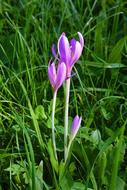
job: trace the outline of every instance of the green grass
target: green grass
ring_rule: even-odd
[[[127,3],[123,0],[112,1],[104,0],[100,1],[92,0],[56,0],[52,1],[48,0],[37,0],[31,1],[23,0],[17,1],[9,0],[0,0],[0,137],[1,141],[0,146],[0,190],[24,190],[28,189],[33,190],[49,190],[53,189],[70,190],[123,190],[127,188],[127,168],[126,164],[127,150],[127,132],[126,128],[127,116],[127,29]],[[62,32],[66,33],[69,39],[76,37],[79,30],[83,34],[85,41],[85,46],[81,58],[75,65],[72,73],[76,73],[71,80],[71,87],[69,117],[69,123],[71,126],[72,118],[77,114],[81,115],[83,120],[78,134],[71,148],[71,154],[68,163],[64,166],[63,157],[63,139],[64,131],[63,126],[64,100],[63,96],[64,92],[64,88],[59,89],[56,107],[56,120],[55,118],[57,146],[59,163],[56,162],[53,153],[51,142],[51,121],[52,99],[52,92],[47,73],[47,66],[49,61],[52,56],[51,47],[54,42],[56,46],[59,37]]]

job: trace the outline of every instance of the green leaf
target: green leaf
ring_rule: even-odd
[[[37,190],[42,190],[43,188],[43,161],[41,161],[36,171],[36,175],[35,173],[36,179],[36,186]]]
[[[117,177],[117,181],[116,190],[125,190],[125,186],[126,184],[124,180],[119,177]]]
[[[69,166],[69,170],[72,176],[73,176],[74,172],[75,174],[76,166],[74,162],[73,161]]]
[[[107,163],[107,157],[105,152],[103,152],[99,157],[97,163],[97,169],[98,183],[100,184],[104,184],[105,182],[105,175]]]
[[[38,105],[35,109],[35,111],[36,119],[40,120],[45,119],[47,119],[47,117],[45,113],[44,107],[42,105]]]
[[[91,136],[91,141],[92,141],[94,145],[98,145],[99,141],[100,143],[101,138],[101,134],[99,130],[97,128],[94,132],[93,130]]]
[[[87,66],[92,67],[98,68],[102,68],[109,69],[107,68],[111,69],[118,68],[123,68],[127,66],[119,62],[113,62],[113,60],[109,62],[111,63],[105,62],[99,62],[87,61],[86,59],[85,63]]]
[[[11,172],[11,175],[18,175],[25,171],[25,167],[24,169],[21,165],[17,164],[13,164],[11,165],[6,169],[4,170],[7,171]]]
[[[48,152],[50,156],[50,160],[53,168],[56,172],[57,174],[58,172],[58,163],[56,159],[55,158],[53,149],[51,139],[48,141],[47,148]]]
[[[109,56],[109,58],[108,62],[113,63],[120,63],[121,61],[121,57],[122,51],[127,40],[127,36],[125,36],[125,37],[119,40],[114,47],[111,52]]]
[[[83,183],[79,182],[74,182],[72,187],[71,190],[85,190],[86,188],[86,187]],[[94,189],[88,188],[86,189],[88,190],[92,190]]]
[[[66,167],[66,166],[63,162],[62,160],[59,167],[59,183],[62,190],[65,190],[65,188],[66,186],[66,190],[69,190],[70,190],[73,184],[73,180],[71,175],[68,169],[68,167]]]
[[[103,55],[104,42],[102,41],[104,41],[103,38],[104,34],[105,22],[106,22],[104,18],[102,17],[103,11],[101,11],[99,15],[99,17],[97,17],[97,22],[95,30],[94,43],[94,50],[95,54],[96,54],[100,57],[104,56]]]
[[[19,125],[17,124],[15,125],[13,125],[12,128],[14,130],[17,132],[19,132],[21,129]]]
[[[104,118],[107,120],[111,119],[112,116],[111,113],[106,110],[104,106],[101,106],[101,112]]]

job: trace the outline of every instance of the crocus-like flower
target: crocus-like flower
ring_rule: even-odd
[[[58,41],[58,53],[60,57],[60,62],[64,62],[65,63],[67,68],[67,72],[66,76],[68,79],[71,75],[71,72],[72,68],[75,63],[79,58],[81,55],[83,48],[84,44],[84,40],[82,35],[79,31],[78,33],[78,37],[79,35],[80,42],[75,40],[74,37],[72,40],[71,38],[70,44],[68,40],[68,39],[65,34],[66,33],[62,33]],[[53,44],[52,48],[52,52],[54,56],[58,59],[54,46]]]
[[[82,118],[77,115],[76,115],[73,121],[71,131],[71,139],[73,140],[75,137],[79,129],[81,122]]]
[[[66,66],[64,62],[59,63],[57,68],[57,72],[56,69],[56,67],[54,62],[50,63],[52,62],[50,60],[48,67],[48,76],[51,84],[54,91],[57,91],[63,83],[66,77]]]

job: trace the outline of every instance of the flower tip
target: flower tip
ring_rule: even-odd
[[[52,53],[56,59],[58,59],[55,48],[55,46],[56,45],[52,44]]]
[[[61,34],[65,36],[66,35],[65,32],[61,32],[63,33]]]
[[[78,34],[80,41],[80,43],[83,49],[84,44],[84,40],[83,35],[79,32],[76,33]]]
[[[53,55],[54,55],[55,51],[55,44],[52,44],[52,47],[51,47]]]
[[[71,134],[71,138],[74,139],[80,127],[81,123],[82,117],[80,117],[77,115],[76,115],[73,121],[72,125]]]

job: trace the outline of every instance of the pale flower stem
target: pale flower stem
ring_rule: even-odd
[[[54,154],[57,161],[57,154],[56,147],[55,134],[55,127],[54,123],[55,113],[56,101],[57,91],[54,91],[53,99],[52,112],[52,139]]]
[[[65,114],[64,129],[64,160],[66,160],[67,156],[67,151],[68,147],[67,149],[68,143],[67,145],[68,131],[68,115],[69,105],[69,101],[70,87],[70,79],[69,77],[66,81],[66,92],[65,107]]]

